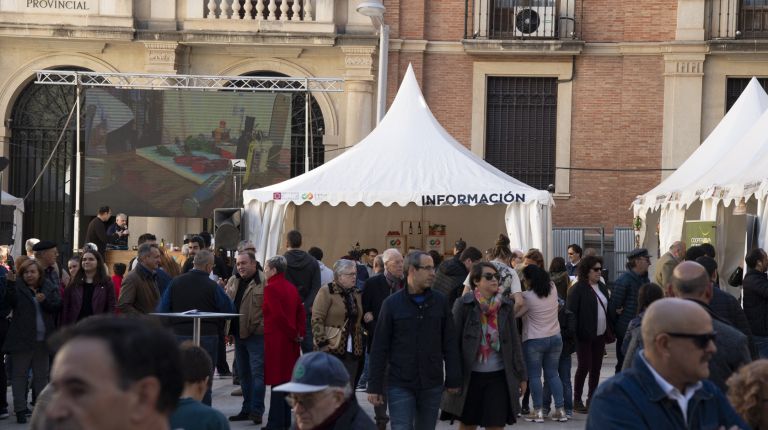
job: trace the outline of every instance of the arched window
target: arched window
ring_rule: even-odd
[[[75,133],[76,119],[73,115],[61,142],[55,146],[75,102],[75,90],[74,86],[50,85],[41,85],[30,82],[21,92],[13,107],[10,126],[11,132],[9,156],[10,160],[8,189],[11,194],[22,198],[32,189],[25,203],[23,238],[35,237],[55,241],[62,245],[61,249],[68,250],[72,248],[75,191],[73,178],[75,167]],[[35,181],[53,151],[53,156],[49,165],[38,183],[32,188]],[[60,70],[84,70],[76,67],[61,67]]]

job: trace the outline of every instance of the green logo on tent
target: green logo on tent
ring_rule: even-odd
[[[305,368],[303,365],[299,364],[299,366],[298,364],[294,370],[293,375],[293,379],[298,379],[302,378],[305,374]]]

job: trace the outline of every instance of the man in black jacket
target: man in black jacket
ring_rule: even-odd
[[[450,307],[461,294],[464,288],[464,283],[473,264],[482,259],[482,254],[476,247],[468,247],[457,258],[453,258],[447,261],[439,267],[432,287],[433,291],[439,291],[448,297]]]
[[[745,259],[748,269],[743,281],[743,301],[744,311],[747,317],[760,358],[768,358],[768,277],[765,272],[768,268],[768,256],[764,250],[757,248],[749,252]]]
[[[174,313],[183,312],[195,309],[202,312],[235,313],[234,305],[221,287],[208,277],[214,266],[214,256],[209,250],[199,250],[195,256],[192,270],[175,278],[165,290],[158,308],[158,312],[170,312]],[[219,326],[224,321],[217,319],[203,319],[201,323],[200,344],[211,357],[212,363],[216,363],[218,353],[217,349]],[[171,326],[179,341],[192,339],[193,331],[193,320],[186,318],[171,319]],[[209,387],[203,399],[204,404],[211,406],[211,384],[213,377],[211,367],[211,377],[209,381]]]
[[[92,219],[87,228],[85,239],[85,243],[94,243],[98,248],[98,252],[104,257],[106,257],[106,244],[108,240],[107,235],[107,222],[111,216],[111,210],[109,206],[104,206],[98,209],[96,218]]]
[[[443,389],[451,393],[458,393],[461,386],[461,375],[458,343],[447,298],[441,293],[431,291],[435,268],[432,258],[419,250],[408,255],[405,265],[407,272],[407,286],[384,300],[379,317],[370,358],[370,378],[368,386],[369,401],[376,406],[384,402],[385,369],[388,369],[386,394],[393,428],[411,428],[422,430],[435,428]],[[445,379],[443,372],[445,366]]]
[[[302,237],[300,232],[296,230],[291,230],[286,235],[286,245],[287,251],[283,254],[287,262],[287,269],[285,273],[286,279],[297,287],[300,296],[305,307],[307,317],[306,324],[306,334],[301,345],[302,352],[307,353],[313,351],[313,341],[311,327],[311,322],[312,306],[316,295],[320,288],[320,270],[318,262],[306,252],[300,249],[302,242]]]

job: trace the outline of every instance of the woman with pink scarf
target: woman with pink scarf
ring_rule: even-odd
[[[527,376],[514,313],[514,303],[511,298],[503,296],[499,286],[500,275],[493,263],[481,262],[474,265],[470,273],[471,290],[455,301],[453,309],[454,324],[458,333],[457,338],[462,357],[463,383],[462,388],[458,394],[445,393],[440,407],[443,411],[458,418],[460,422],[459,429],[474,429],[479,426],[488,429],[501,429],[506,425],[514,424],[519,410],[519,396],[525,391]]]

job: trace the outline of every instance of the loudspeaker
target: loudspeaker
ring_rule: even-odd
[[[241,226],[242,208],[216,208],[214,211],[214,235],[216,247],[228,250],[236,250],[241,237],[240,224]]]

